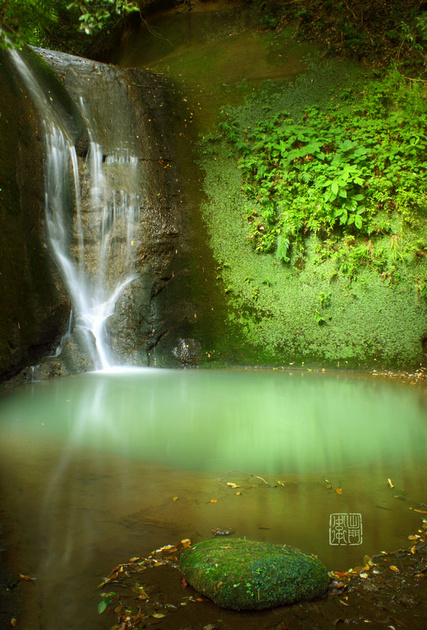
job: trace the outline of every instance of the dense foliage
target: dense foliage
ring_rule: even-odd
[[[114,27],[118,23],[128,14],[139,10],[143,2],[139,3],[135,0],[87,0],[83,3],[76,0],[0,0],[0,25],[6,29],[9,40],[21,47],[25,43],[43,45],[51,40],[60,48],[65,44],[69,35],[75,36],[75,31],[80,30],[89,35]],[[4,43],[5,33],[0,28],[0,43]]]
[[[427,209],[426,186],[427,158],[427,106],[425,85],[421,82],[408,80],[397,70],[392,70],[383,79],[371,78],[365,85],[361,95],[345,89],[341,101],[332,100],[327,108],[310,107],[299,117],[292,117],[285,112],[270,114],[266,105],[264,119],[252,126],[243,126],[236,110],[230,110],[220,125],[223,136],[232,145],[243,175],[243,188],[246,198],[247,234],[258,252],[275,252],[278,258],[295,264],[304,258],[305,236],[316,234],[322,244],[318,253],[320,258],[334,256],[343,272],[353,273],[358,264],[373,263],[381,273],[392,273],[396,262],[425,255],[427,246],[423,233]]]
[[[290,2],[263,1],[265,22],[277,29],[291,24],[295,35],[305,40],[310,39],[324,46],[330,53],[355,55],[360,59],[368,59],[377,64],[388,64],[391,59],[419,64],[425,68],[425,45],[427,41],[427,12],[424,0],[401,0],[394,2],[387,0],[294,0]]]

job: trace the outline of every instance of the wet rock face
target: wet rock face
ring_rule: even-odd
[[[224,608],[239,610],[248,609],[263,609],[315,599],[324,596],[330,583],[326,567],[314,556],[290,546],[251,541],[244,539],[227,539],[227,545],[223,540],[215,539],[200,542],[184,552],[180,560],[180,568],[188,582],[196,589]]]
[[[39,51],[57,75],[74,101],[79,103],[88,128],[82,139],[76,143],[81,181],[81,207],[80,228],[74,218],[73,258],[82,261],[89,276],[96,277],[101,265],[107,269],[105,282],[111,284],[130,273],[134,277],[121,292],[112,314],[107,321],[107,334],[114,361],[119,364],[177,366],[189,363],[173,350],[186,333],[189,306],[184,302],[185,286],[189,277],[180,256],[188,247],[175,159],[167,91],[162,79],[145,72],[131,69],[126,70],[50,51]],[[109,183],[100,204],[106,203],[111,205],[111,221],[115,220],[115,226],[109,237],[109,253],[100,253],[100,232],[105,235],[110,227],[101,210],[98,221],[94,216],[93,188],[90,170],[90,141],[93,137],[102,148],[102,164]],[[120,226],[119,205],[134,207],[131,221]],[[79,228],[83,229],[84,241],[79,237]],[[198,363],[194,352],[190,364]]]
[[[45,86],[67,136],[76,149],[79,178],[78,193],[74,191],[71,179],[65,204],[70,261],[78,261],[89,280],[88,287],[95,287],[98,277],[103,274],[102,285],[111,291],[122,278],[126,280],[105,327],[113,362],[127,365],[197,366],[199,352],[181,351],[181,340],[190,338],[194,309],[185,298],[191,280],[186,267],[189,249],[173,146],[173,134],[166,87],[162,79],[141,71],[122,69],[56,52],[35,49],[38,56],[34,66],[39,80]],[[10,241],[3,249],[0,282],[9,283],[3,290],[5,296],[0,313],[0,377],[53,354],[69,324],[69,315],[74,296],[67,279],[67,290],[61,277],[59,258],[52,253],[45,215],[42,124],[23,88],[17,86],[8,65],[4,72],[8,89],[2,92],[2,109],[14,122],[8,128],[8,145],[14,147],[10,168],[5,171],[9,219],[3,212],[3,236]],[[62,369],[37,369],[38,374],[72,373],[95,368],[94,356],[85,356],[83,335],[73,333],[62,340]],[[102,190],[93,185],[93,169],[101,169],[107,184]],[[32,380],[34,370],[22,372],[24,380]],[[3,162],[8,158],[6,144],[2,153]],[[18,108],[13,104],[17,94],[20,99]],[[79,319],[75,309],[74,324]],[[194,349],[199,342],[191,340]]]
[[[69,300],[61,279],[45,245],[45,235],[43,193],[43,150],[37,117],[16,76],[5,53],[0,54],[0,167],[0,378],[8,378],[24,366],[37,361],[51,352],[59,340],[69,313]]]

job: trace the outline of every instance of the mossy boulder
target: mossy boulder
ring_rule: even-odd
[[[262,609],[315,599],[323,596],[328,588],[329,579],[326,567],[314,556],[291,546],[237,539],[220,540],[215,539],[200,542],[184,552],[180,561],[180,568],[188,582],[197,590],[212,600],[219,606],[230,609]]]

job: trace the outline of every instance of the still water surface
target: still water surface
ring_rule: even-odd
[[[426,499],[427,457],[427,400],[426,389],[353,375],[258,370],[184,371],[144,369],[90,374],[26,386],[0,395],[0,466],[3,520],[6,525],[7,558],[11,571],[37,577],[37,583],[21,585],[25,594],[23,628],[49,630],[111,627],[112,619],[97,613],[99,597],[97,586],[113,567],[135,555],[144,556],[156,548],[189,537],[193,542],[212,537],[212,528],[232,528],[235,536],[295,545],[318,555],[329,568],[344,569],[361,564],[363,556],[408,545],[407,536],[418,528],[421,516],[413,510]],[[348,544],[331,544],[329,518],[334,514],[361,514],[363,531]],[[253,627],[260,628],[259,613]],[[242,627],[252,628],[249,620]]]

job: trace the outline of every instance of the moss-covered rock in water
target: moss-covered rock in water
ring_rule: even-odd
[[[327,589],[329,581],[327,570],[316,557],[291,546],[237,539],[219,540],[201,541],[183,553],[180,562],[180,567],[186,579],[194,588],[214,601],[218,606],[231,609],[262,609],[314,599],[323,596]]]

